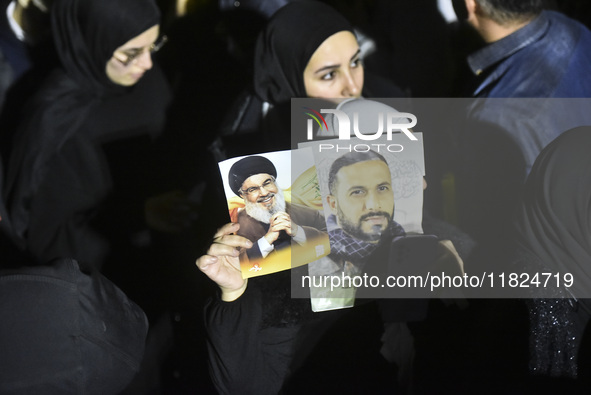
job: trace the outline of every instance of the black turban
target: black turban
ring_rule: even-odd
[[[236,195],[240,195],[240,190],[245,180],[254,175],[264,173],[276,177],[277,173],[276,168],[270,160],[261,156],[249,156],[234,163],[230,169],[228,179],[229,186]]]

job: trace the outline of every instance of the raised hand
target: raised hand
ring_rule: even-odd
[[[247,280],[242,278],[242,274],[240,270],[239,256],[242,248],[252,248],[252,242],[244,237],[235,234],[238,230],[240,225],[236,223],[229,223],[218,229],[214,236],[213,241],[206,254],[197,259],[196,264],[200,270],[219,286],[222,292],[222,300],[227,301],[233,301],[242,295],[246,289],[247,284]]]

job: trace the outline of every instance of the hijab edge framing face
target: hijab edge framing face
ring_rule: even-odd
[[[112,56],[106,64],[106,73],[108,77],[113,83],[123,86],[131,86],[137,83],[147,71],[151,69],[153,65],[151,57],[150,47],[157,41],[160,29],[159,25],[155,25],[127,42],[115,50]],[[126,64],[126,59],[131,56],[135,56],[129,64]],[[130,53],[138,54],[140,55],[130,55]]]
[[[360,48],[354,35],[348,31],[341,31],[332,35],[321,44],[311,57],[304,71],[303,78],[307,97],[329,99],[360,98],[364,80],[364,73]]]
[[[55,0],[51,12],[52,32],[56,49],[63,67],[67,74],[83,88],[99,94],[110,90],[117,89],[118,85],[109,78],[106,70],[107,64],[114,55],[115,51],[160,23],[160,11],[153,0]]]
[[[304,81],[304,71],[313,55],[326,40],[337,33],[346,31],[355,36],[351,25],[344,17],[331,7],[321,2],[302,0],[287,4],[276,12],[259,35],[255,49],[254,80],[254,88],[257,95],[261,100],[275,105],[289,102],[292,97],[308,97]]]

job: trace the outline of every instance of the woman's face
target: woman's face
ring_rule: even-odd
[[[131,86],[137,83],[146,71],[150,70],[153,65],[150,51],[151,47],[156,41],[159,35],[159,25],[155,25],[127,42],[115,50],[111,59],[107,62],[106,69],[106,73],[110,80],[116,84],[124,86]]]
[[[345,98],[360,97],[363,88],[364,78],[364,71],[360,56],[360,49],[355,37],[350,31],[341,31],[330,36],[319,46],[310,59],[304,71],[304,81],[307,97],[331,99],[331,98]]]

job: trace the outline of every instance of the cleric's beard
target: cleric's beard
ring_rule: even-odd
[[[262,200],[270,195],[274,195],[274,201],[273,205],[269,208],[264,207],[259,203],[253,203],[245,200],[245,209],[247,214],[251,217],[261,222],[269,224],[270,220],[273,215],[279,212],[285,212],[286,208],[285,198],[283,192],[281,188],[277,188],[277,193],[274,194],[270,193],[256,200]]]

